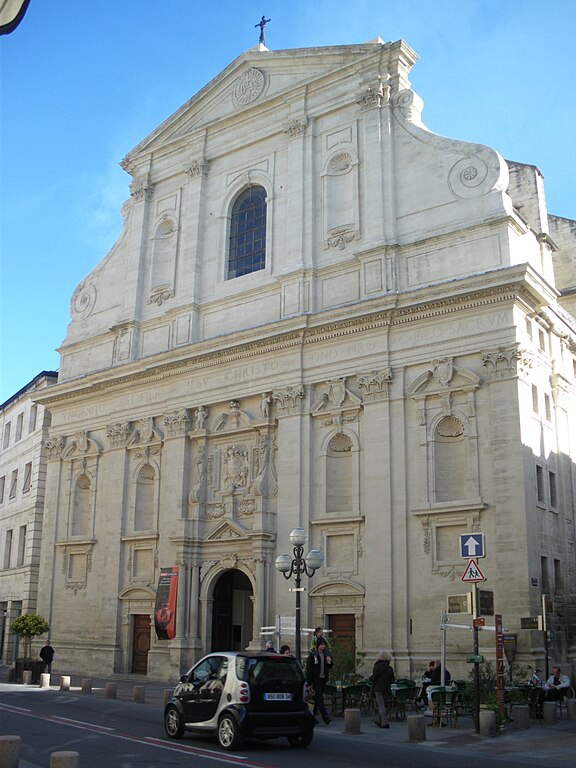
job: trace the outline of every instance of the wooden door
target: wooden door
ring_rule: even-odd
[[[149,615],[133,615],[133,641],[132,646],[133,650],[132,663],[132,673],[147,674],[148,663],[148,653],[150,649],[150,629],[151,621]]]

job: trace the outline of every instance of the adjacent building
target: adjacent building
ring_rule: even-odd
[[[416,675],[440,649],[440,616],[449,595],[465,592],[460,535],[483,532],[486,555],[480,565],[507,630],[517,634],[517,658],[525,661],[544,656],[543,632],[521,629],[521,618],[540,614],[545,595],[551,653],[567,670],[576,663],[576,570],[574,525],[576,486],[576,223],[547,214],[541,173],[533,166],[505,161],[494,149],[438,136],[422,124],[422,101],[410,87],[409,74],[417,56],[405,42],[385,43],[379,39],[360,45],[274,51],[259,46],[242,54],[126,156],[121,164],[132,178],[120,236],[106,257],[79,285],[71,298],[71,321],[63,344],[58,384],[34,395],[53,417],[45,447],[48,461],[38,609],[50,622],[61,665],[87,672],[142,672],[156,678],[173,677],[207,650],[260,646],[260,629],[294,613],[294,594],[273,565],[278,554],[290,550],[289,531],[301,525],[325,560],[303,592],[303,626],[323,625],[354,640],[370,661],[382,647],[391,650],[397,672]],[[179,582],[174,639],[160,640],[152,630],[160,569],[178,568]],[[448,637],[448,666],[465,675],[470,634],[453,632]],[[491,655],[494,634],[483,633],[482,644]]]
[[[21,614],[36,611],[39,586],[38,580],[44,511],[44,494],[46,474],[46,452],[45,443],[50,425],[50,414],[45,407],[34,402],[34,396],[57,383],[57,372],[43,371],[0,406],[0,664],[13,662],[19,653],[17,639],[8,632],[11,622]]]

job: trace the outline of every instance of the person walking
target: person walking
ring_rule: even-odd
[[[44,663],[43,670],[44,673],[48,672],[50,675],[53,660],[55,656],[55,651],[48,638],[45,644],[41,649],[39,653],[40,657]]]
[[[391,700],[392,696],[391,686],[395,681],[395,674],[390,662],[390,655],[385,651],[380,651],[375,662],[371,678],[377,708],[374,713],[374,721],[377,726],[383,728],[389,728],[389,716],[386,706],[386,702]]]
[[[324,642],[319,642],[317,647],[309,652],[306,662],[306,667],[305,671],[307,684],[313,686],[314,694],[314,708],[313,712],[315,719],[318,712],[319,712],[326,726],[332,721],[327,711],[324,700],[324,690],[329,679],[330,669],[333,663],[332,657]]]

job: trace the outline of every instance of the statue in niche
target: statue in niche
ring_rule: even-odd
[[[198,455],[196,459],[196,479],[192,491],[191,498],[199,502],[203,502],[205,497],[206,477],[206,447],[202,445],[199,446]]]
[[[260,408],[261,412],[263,418],[268,419],[270,414],[270,407],[272,400],[271,396],[267,393],[262,393],[261,398]]]
[[[205,423],[208,413],[205,407],[202,405],[195,411],[195,430],[203,430],[205,427]]]

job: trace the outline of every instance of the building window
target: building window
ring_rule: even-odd
[[[545,335],[543,330],[539,328],[538,336],[539,342],[538,340],[538,345],[541,351],[545,352],[546,351],[545,346]]]
[[[5,449],[9,446],[10,440],[11,422],[7,422],[4,428],[3,443],[3,448]]]
[[[25,524],[24,526],[20,526],[19,531],[18,546],[17,561],[16,565],[20,566],[24,565],[25,558],[26,542],[26,536],[27,528]]]
[[[17,491],[18,470],[17,469],[12,472],[10,487],[9,495],[9,499],[13,499],[16,497]]]
[[[530,339],[532,339],[532,322],[530,318],[526,317],[526,331]]]
[[[266,191],[262,186],[251,186],[239,195],[233,206],[231,218],[228,263],[228,279],[234,278],[260,270],[265,269],[266,243],[266,218],[267,214]]]
[[[545,393],[544,397],[545,409],[545,417],[547,421],[551,421],[552,419],[551,402],[550,395],[546,393]]]
[[[541,578],[542,592],[545,594],[550,594],[550,587],[548,569],[548,558],[544,556],[541,556]]]
[[[25,465],[23,483],[22,492],[25,493],[30,491],[31,486],[32,466],[32,462],[30,462]]]
[[[563,586],[562,581],[561,563],[560,559],[554,558],[554,594],[558,595],[562,593]]]
[[[7,530],[6,535],[4,550],[3,569],[9,569],[11,560],[12,540],[13,534],[12,530]]]
[[[538,390],[536,386],[537,385],[532,385],[531,389],[532,393],[532,402],[533,412],[535,413],[539,413],[539,405]]]
[[[544,475],[544,471],[542,466],[536,464],[536,472],[537,494],[537,501],[539,505],[544,505],[545,503]]]
[[[29,433],[34,432],[36,428],[37,416],[37,405],[33,404],[30,409],[29,424]]]
[[[22,437],[23,425],[24,414],[22,413],[17,416],[15,438],[15,442],[19,441]]]
[[[552,471],[548,471],[549,487],[549,503],[551,508],[557,508],[557,492],[556,473]]]
[[[0,477],[0,504],[4,502],[5,488],[6,482],[6,478],[7,477],[4,476]]]

